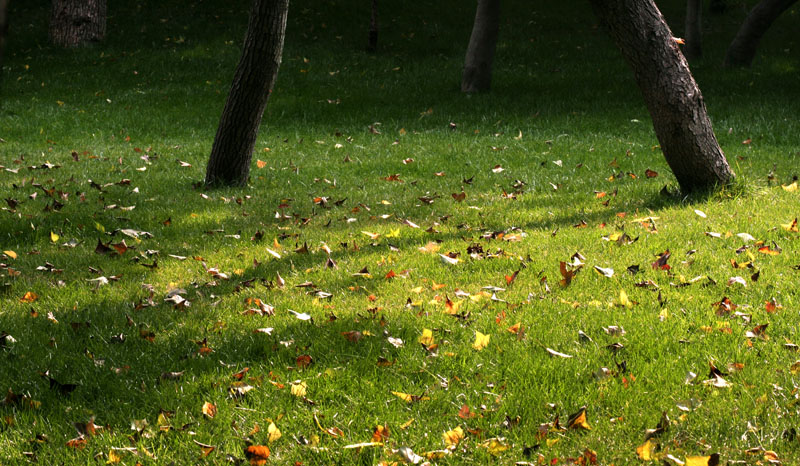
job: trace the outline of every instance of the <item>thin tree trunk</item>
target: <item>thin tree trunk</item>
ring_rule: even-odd
[[[8,30],[8,10],[9,0],[0,0],[0,76],[2,76],[2,68],[4,52],[6,43],[6,39]]]
[[[687,7],[685,31],[685,41],[684,53],[688,60],[698,59],[702,57],[702,8],[703,4],[702,0],[687,0]]]
[[[378,25],[378,0],[372,0],[371,14],[370,18],[369,33],[368,42],[366,50],[369,52],[373,53],[377,51],[378,41],[379,26]]]
[[[595,14],[606,28],[628,62],[633,69],[636,81],[642,93],[652,119],[655,132],[665,157],[683,192],[707,190],[717,185],[730,183],[734,176],[714,135],[701,93],[677,44],[663,17],[652,0],[590,0]]]
[[[252,155],[256,141],[261,120],[276,79],[281,60],[289,4],[289,0],[254,0],[250,15],[248,26],[241,58],[237,66],[228,98],[224,107],[207,166],[205,183],[209,185],[245,186],[248,179]]]
[[[760,40],[774,21],[797,0],[762,0],[751,10],[728,48],[724,62],[725,66],[732,67],[749,67],[754,59]]]
[[[500,19],[500,0],[478,0],[477,8],[473,27],[465,59],[465,64],[463,72],[461,90],[468,93],[487,91],[491,88],[492,68],[499,31]]]
[[[77,47],[92,42],[98,42],[104,39],[106,32],[107,5],[106,0],[53,0],[52,5],[49,32],[50,39],[53,44],[64,47]]]

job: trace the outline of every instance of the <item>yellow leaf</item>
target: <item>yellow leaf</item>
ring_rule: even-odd
[[[2,252],[4,253],[4,254],[13,259],[15,259],[17,258],[17,254],[13,251],[11,250],[7,250]]]
[[[410,292],[418,294],[422,293],[423,289],[423,288],[421,285],[410,290]]]
[[[202,413],[209,418],[214,418],[216,414],[217,410],[216,406],[213,404],[209,402],[205,402],[202,407]]]
[[[106,463],[107,464],[114,464],[122,462],[122,458],[116,450],[110,450],[108,454],[108,459]]]
[[[50,238],[53,243],[57,242],[59,240],[60,236],[57,234],[51,231],[50,234]]]
[[[409,394],[401,392],[392,391],[391,393],[407,403],[411,403],[413,400],[413,396]]]
[[[557,438],[548,438],[547,437],[546,442],[547,447],[550,447],[557,443],[561,439]]]
[[[653,450],[655,446],[649,438],[645,443],[636,448],[636,452],[639,458],[644,461],[650,461],[653,457]]]
[[[615,304],[620,307],[628,307],[628,308],[632,307],[634,303],[630,300],[629,299],[625,291],[624,290],[620,290],[619,299]]]
[[[405,430],[407,428],[413,423],[415,419],[413,417],[399,427],[401,430]]]
[[[687,456],[686,459],[685,466],[717,466],[719,463],[719,453],[715,453],[709,456]]]
[[[788,185],[782,185],[782,187],[785,191],[790,192],[794,192],[798,190],[798,184],[796,181]]]
[[[302,381],[298,381],[291,384],[291,394],[297,397],[302,397],[306,396],[307,386],[306,382]]]
[[[591,430],[591,427],[588,423],[586,417],[586,409],[581,407],[580,411],[572,415],[568,421],[568,428],[577,429],[579,428],[587,430]]]
[[[491,438],[481,443],[479,447],[487,448],[487,449],[491,455],[496,456],[505,451],[510,449],[512,446],[505,442],[505,439],[499,438]]]
[[[422,333],[423,334],[419,337],[418,342],[426,346],[431,346],[434,342],[434,340],[432,330],[428,329],[423,329]]]
[[[798,220],[796,217],[793,221],[787,224],[781,224],[782,228],[787,231],[794,232],[798,232]]]
[[[472,346],[476,350],[480,351],[488,346],[490,338],[490,335],[484,334],[480,332],[476,331],[475,341]]]
[[[800,373],[800,361],[797,361],[791,365],[790,370],[793,375],[796,375],[799,371]]]
[[[463,429],[459,426],[454,429],[443,433],[443,439],[447,448],[455,448],[456,446],[465,436]]]
[[[268,427],[267,431],[269,436],[268,439],[270,443],[271,443],[278,440],[282,436],[281,432],[277,427],[274,422],[271,422]]]

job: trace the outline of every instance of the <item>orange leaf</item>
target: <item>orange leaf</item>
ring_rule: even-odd
[[[79,436],[79,437],[72,439],[67,442],[66,441],[66,446],[70,448],[80,449],[81,450],[85,448],[87,443],[87,439],[83,436]]]
[[[472,418],[476,416],[475,413],[471,412],[468,405],[464,404],[461,408],[458,413],[458,416],[464,419],[467,419]]]
[[[245,455],[248,460],[250,465],[257,466],[266,464],[266,460],[270,457],[270,451],[267,446],[257,445],[250,445],[245,450]]]
[[[373,432],[372,439],[373,442],[382,442],[389,438],[390,432],[388,426],[383,425],[379,425],[375,427]]]
[[[29,291],[24,294],[24,296],[18,300],[22,303],[31,303],[37,300],[38,299],[38,295],[30,291]]]
[[[214,418],[217,412],[217,407],[213,404],[209,402],[205,402],[202,407],[202,413],[209,418]]]
[[[258,168],[261,169],[262,169],[267,166],[267,162],[261,160],[257,160],[256,163]]]
[[[385,276],[386,279],[390,279],[396,277],[396,273],[392,270],[390,270]]]

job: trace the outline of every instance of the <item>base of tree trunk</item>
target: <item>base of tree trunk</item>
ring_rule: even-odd
[[[478,0],[478,4],[472,31],[465,59],[465,64],[462,76],[461,90],[466,93],[485,92],[491,88],[492,68],[499,31],[500,19],[500,0]]]
[[[631,66],[653,122],[653,127],[665,157],[683,192],[706,191],[731,182],[734,176],[715,137],[702,95],[694,79],[673,35],[653,0],[590,0],[594,11]]]

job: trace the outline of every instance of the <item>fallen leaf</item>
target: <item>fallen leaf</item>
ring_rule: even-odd
[[[268,436],[268,440],[271,444],[281,438],[282,434],[274,422],[270,422],[270,423],[267,429]]]
[[[266,464],[267,460],[270,455],[270,451],[267,446],[257,445],[250,445],[245,450],[245,455],[249,462],[250,466],[260,466]]]
[[[419,337],[418,342],[427,347],[433,345],[434,341],[432,330],[428,329],[423,329],[422,333],[423,334]]]
[[[645,443],[636,448],[636,452],[639,458],[644,461],[649,461],[653,459],[653,452],[655,445],[649,438]]]
[[[587,421],[586,414],[586,408],[582,407],[579,411],[571,415],[568,420],[567,424],[567,428],[572,429],[580,429],[591,430],[591,428]]]
[[[708,456],[686,456],[685,466],[718,466],[720,461],[718,452]]]
[[[217,407],[213,404],[209,402],[204,402],[204,403],[201,410],[204,415],[209,418],[214,418],[217,412]]]
[[[463,430],[459,425],[457,427],[447,432],[443,433],[443,439],[447,448],[454,449],[458,444],[466,436]]]
[[[302,381],[296,381],[290,384],[291,394],[297,397],[301,398],[306,396],[307,386],[306,382]]]
[[[490,335],[484,334],[476,330],[475,340],[472,346],[474,349],[479,351],[487,347],[490,339]]]

